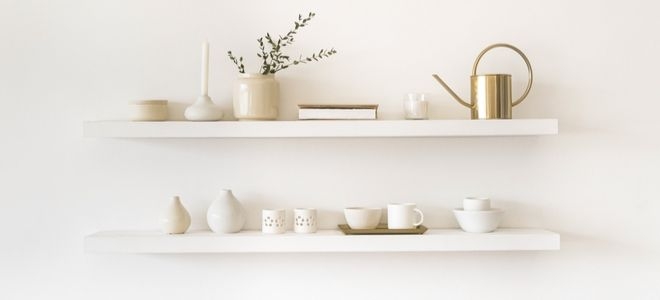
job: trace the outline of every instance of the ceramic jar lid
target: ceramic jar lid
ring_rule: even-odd
[[[169,101],[165,100],[137,100],[135,101],[131,101],[130,104],[135,105],[167,105]]]

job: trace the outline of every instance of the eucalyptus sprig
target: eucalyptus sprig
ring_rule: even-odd
[[[237,66],[240,73],[244,73],[244,66],[242,62],[243,62],[243,57],[241,57],[238,59],[235,57],[233,55],[231,51],[228,51],[228,55],[229,57],[234,63]]]
[[[279,35],[276,41],[269,32],[264,36],[257,39],[260,52],[256,55],[261,59],[262,64],[259,72],[264,75],[273,74],[294,65],[302,64],[330,57],[338,52],[332,47],[330,50],[322,49],[318,52],[306,57],[300,55],[298,59],[293,59],[289,56],[284,54],[282,50],[293,43],[296,35],[299,29],[308,25],[309,21],[316,15],[312,11],[306,17],[299,15],[297,20],[294,24],[294,28],[284,35]],[[231,61],[237,66],[239,73],[245,73],[245,68],[243,62],[243,57],[236,58],[231,51],[228,51],[228,55]]]

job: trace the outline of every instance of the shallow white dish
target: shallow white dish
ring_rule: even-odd
[[[480,211],[467,211],[461,208],[457,208],[453,210],[453,212],[460,226],[464,231],[472,233],[485,233],[493,231],[497,228],[499,224],[504,211],[499,209],[495,209]]]
[[[378,225],[380,221],[382,212],[381,208],[352,207],[351,207],[344,209],[345,218],[349,226],[353,229],[375,229]]]

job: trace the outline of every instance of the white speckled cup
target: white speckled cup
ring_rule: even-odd
[[[286,232],[286,211],[283,209],[264,209],[262,212],[262,232],[272,234],[280,234]]]
[[[317,230],[317,210],[312,208],[298,208],[294,210],[294,231],[297,233],[315,233]]]

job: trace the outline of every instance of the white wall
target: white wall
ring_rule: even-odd
[[[475,1],[201,1],[76,1],[0,0],[0,82],[1,116],[0,199],[0,299],[385,299],[660,299],[660,217],[658,174],[660,143],[657,90],[660,48],[658,5],[652,1]],[[537,79],[529,98],[514,110],[515,118],[559,118],[561,135],[550,137],[422,139],[103,140],[81,138],[83,119],[123,118],[128,100],[163,97],[184,106],[198,95],[200,42],[207,37],[212,45],[211,96],[230,113],[230,87],[237,72],[223,54],[229,48],[255,62],[256,38],[267,31],[285,33],[298,13],[317,11],[317,17],[300,34],[292,55],[333,45],[340,53],[324,62],[289,69],[278,75],[282,88],[282,119],[294,119],[296,102],[377,102],[385,119],[400,118],[403,95],[414,90],[430,93],[433,118],[468,118],[468,111],[453,101],[429,75],[437,72],[466,97],[472,59],[486,44],[510,42],[529,54]],[[204,228],[204,209],[222,187],[231,187],[250,210],[248,228],[258,228],[259,210],[264,207],[316,207],[325,211],[322,225],[328,229],[341,220],[340,208],[350,205],[384,205],[391,201],[415,201],[426,213],[429,227],[456,227],[450,211],[465,195],[490,195],[507,212],[503,226],[545,227],[563,234],[561,252],[499,253],[242,255],[95,255],[83,253],[83,236],[104,229],[156,229],[158,213],[172,194],[180,194],[194,217],[193,228]],[[501,49],[486,59],[483,70],[512,70],[517,93],[524,84],[524,66],[515,55]]]

